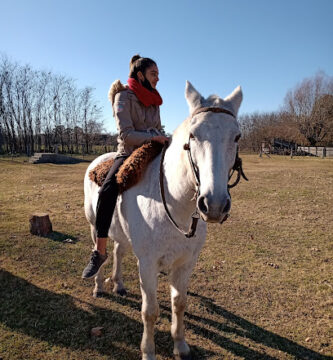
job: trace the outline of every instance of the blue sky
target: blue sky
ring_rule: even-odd
[[[160,69],[160,80],[158,87],[164,101],[161,110],[162,122],[171,133],[189,113],[184,96],[185,81],[189,80],[205,97],[215,92],[222,97],[227,96],[238,84],[243,87],[244,99],[239,114],[257,111],[275,111],[281,106],[286,92],[306,77],[314,76],[319,69],[333,76],[333,0],[239,0],[235,1],[213,0],[170,0],[166,1],[132,0],[53,0],[0,0],[0,51],[21,64],[29,63],[33,68],[49,70],[75,78],[79,87],[92,86],[103,110],[104,125],[107,131],[116,131],[107,94],[110,84],[116,79],[127,80],[129,59],[136,53],[155,59]]]

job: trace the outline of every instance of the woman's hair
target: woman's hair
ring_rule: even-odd
[[[129,77],[138,80],[138,79],[137,75],[140,70],[144,76],[145,75],[145,71],[150,67],[153,65],[156,65],[155,61],[149,58],[144,58],[137,54],[132,57],[130,61],[130,70]]]

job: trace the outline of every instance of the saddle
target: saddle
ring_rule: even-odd
[[[128,157],[120,167],[116,175],[116,179],[120,194],[137,184],[141,179],[148,165],[162,150],[163,146],[161,143],[154,141],[149,141],[138,148]],[[89,178],[99,186],[102,186],[109,171],[114,163],[114,158],[101,163],[89,172]]]

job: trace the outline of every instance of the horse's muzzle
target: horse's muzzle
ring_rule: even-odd
[[[221,223],[227,219],[231,207],[231,200],[229,196],[225,196],[222,200],[217,202],[212,196],[208,195],[207,196],[201,195],[198,199],[197,203],[197,207],[200,213],[202,219],[207,222],[217,222]]]

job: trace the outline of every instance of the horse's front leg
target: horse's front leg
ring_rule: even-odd
[[[154,326],[157,318],[159,314],[159,309],[157,301],[157,265],[150,261],[139,261],[140,284],[142,296],[142,317],[144,328],[142,340],[141,345],[142,356],[142,360],[156,360],[155,354],[154,331]]]
[[[172,319],[171,334],[173,338],[174,342],[174,354],[176,359],[185,360],[191,360],[190,349],[185,340],[184,335],[184,312],[186,307],[187,295],[187,289],[190,276],[194,266],[194,262],[192,261],[181,265],[180,267],[175,265],[172,269],[170,281],[171,292],[172,314]]]
[[[102,297],[104,294],[105,293],[104,288],[104,274],[105,274],[103,265],[106,265],[104,264],[103,264],[96,276],[95,279],[95,286],[93,292],[93,297],[97,298],[98,297]]]

